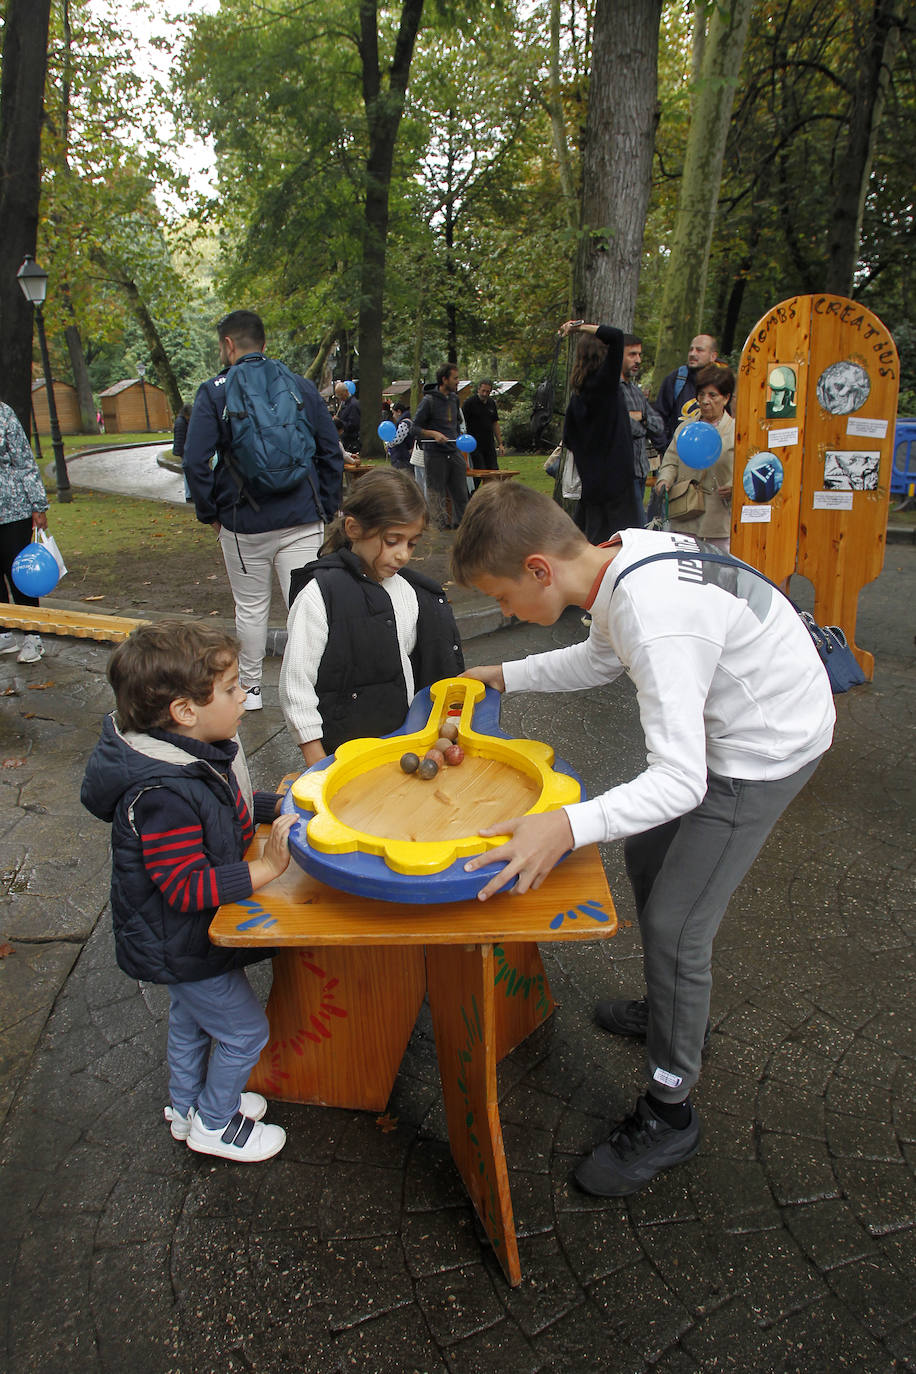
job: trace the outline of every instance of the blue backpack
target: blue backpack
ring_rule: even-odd
[[[227,464],[240,488],[257,510],[256,496],[268,497],[294,489],[305,479],[310,481],[320,511],[313,471],[315,437],[306,415],[304,402],[296,376],[280,362],[259,354],[250,354],[231,366],[226,377],[224,397],[224,416],[229,426],[231,438],[231,452],[226,456]]]

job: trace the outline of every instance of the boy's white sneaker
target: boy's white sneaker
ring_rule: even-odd
[[[0,633],[0,654],[5,654],[17,652],[20,646],[18,642],[10,631],[4,631]]]
[[[286,1144],[286,1132],[282,1127],[254,1121],[239,1110],[224,1128],[208,1129],[203,1125],[198,1114],[194,1114],[187,1139],[188,1148],[196,1152],[239,1162],[260,1162],[275,1156]]]
[[[259,710],[263,708],[263,704],[260,686],[254,686],[246,689],[247,694],[243,705],[245,711]]]
[[[164,1118],[170,1125],[171,1134],[175,1140],[186,1141],[190,1132],[194,1109],[189,1109],[188,1116],[183,1116],[170,1105],[164,1108]],[[259,1094],[251,1092],[242,1092],[240,1112],[256,1121],[260,1121],[267,1112],[267,1100]]]
[[[44,649],[40,637],[34,634],[27,634],[24,638],[19,652],[17,661],[21,663],[34,663],[40,661],[44,653]]]

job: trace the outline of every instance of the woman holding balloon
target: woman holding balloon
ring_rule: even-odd
[[[0,602],[30,605],[38,605],[38,597],[21,590],[14,580],[13,565],[16,558],[29,544],[34,530],[47,528],[48,502],[44,487],[26,435],[15,413],[8,405],[0,403]],[[42,656],[41,642],[37,635],[26,635],[20,647],[15,643],[10,632],[0,633],[0,652],[10,652],[19,647],[19,662],[35,662]]]
[[[697,398],[701,419],[680,424],[664,456],[657,475],[656,493],[669,496],[669,518],[673,528],[709,541],[726,553],[729,549],[734,453],[735,423],[726,408],[735,390],[735,378],[730,368],[711,363],[696,375]]]

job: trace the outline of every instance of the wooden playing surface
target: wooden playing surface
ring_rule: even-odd
[[[504,761],[467,754],[460,766],[445,765],[431,781],[404,773],[396,760],[390,760],[353,779],[334,793],[329,804],[334,816],[356,830],[385,839],[434,842],[461,838],[524,813],[537,802],[541,788],[534,779]]]

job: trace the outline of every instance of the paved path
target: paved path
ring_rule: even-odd
[[[168,443],[163,441],[156,444],[132,446],[124,448],[84,453],[67,459],[68,472],[73,486],[117,493],[141,499],[155,499],[183,505],[185,501],[183,477],[159,466],[156,461],[159,454],[171,451]]]
[[[696,1099],[705,1131],[702,1153],[627,1201],[591,1201],[568,1187],[569,1169],[641,1088],[641,1047],[604,1036],[589,1019],[597,995],[640,992],[640,956],[618,845],[605,856],[623,927],[610,944],[546,946],[546,966],[559,1006],[555,1016],[499,1067],[501,1104],[524,1279],[511,1291],[482,1242],[448,1153],[428,1013],[422,1013],[389,1105],[392,1130],[369,1114],[286,1105],[270,1109],[289,1131],[289,1146],[275,1161],[246,1169],[196,1156],[172,1140],[163,1122],[166,997],[161,988],[135,985],[115,968],[107,907],[108,830],[79,809],[78,780],[108,701],[105,646],[53,639],[39,665],[1,661],[0,770],[0,933],[15,949],[1,964],[4,1131],[0,1137],[3,1324],[0,1364],[12,1374],[212,1374],[216,1371],[513,1371],[663,1371],[859,1371],[864,1374],[916,1369],[916,1012],[914,1008],[913,793],[914,645],[905,609],[916,603],[916,549],[891,548],[885,574],[863,593],[859,637],[877,655],[876,683],[839,699],[838,741],[808,789],[785,816],[735,899],[716,946],[712,1038]],[[641,763],[640,731],[631,688],[622,683],[574,698],[518,696],[503,707],[508,729],[551,740],[594,790],[633,775]],[[256,785],[271,785],[295,760],[275,704],[276,659],[267,664],[268,708],[242,723]],[[583,634],[576,615],[549,631],[519,626],[473,643],[470,662],[491,661],[570,641]]]

